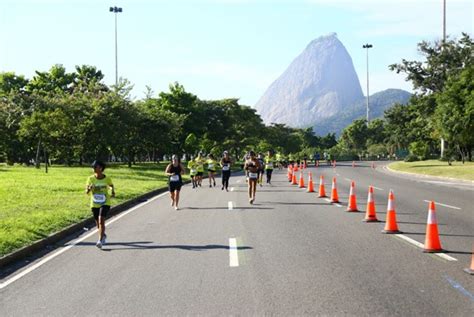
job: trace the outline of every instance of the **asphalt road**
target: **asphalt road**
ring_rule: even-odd
[[[474,185],[407,176],[394,176],[379,165],[375,170],[366,165],[310,168],[317,191],[320,174],[325,174],[328,194],[332,177],[337,177],[341,206],[330,204],[324,199],[288,183],[285,171],[276,171],[271,186],[258,187],[256,204],[248,204],[246,184],[243,177],[231,177],[231,192],[221,191],[220,187],[211,188],[204,186],[194,190],[188,185],[183,187],[180,210],[176,211],[170,207],[168,195],[162,195],[108,221],[108,243],[102,251],[95,247],[96,233],[90,232],[0,280],[0,316],[86,316],[210,315],[258,315],[453,316],[472,316],[474,312],[474,277],[462,271],[470,265],[474,238]],[[399,229],[404,232],[402,237],[380,233],[385,223],[363,223],[364,213],[346,213],[350,179],[355,181],[359,209],[365,211],[368,185],[376,186],[375,197],[378,220],[385,220],[388,191],[394,189]],[[403,237],[424,243],[429,199],[438,202],[437,211],[441,243],[447,257],[423,253],[421,249]]]

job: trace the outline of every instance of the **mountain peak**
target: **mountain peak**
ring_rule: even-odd
[[[352,104],[363,97],[361,87],[350,56],[344,46],[339,40],[336,33],[329,34],[319,37],[309,43],[303,52],[294,60],[280,77],[273,82],[255,106],[265,123],[284,123],[290,126],[297,127],[311,126],[315,122],[322,118],[328,117],[342,110],[344,106]]]

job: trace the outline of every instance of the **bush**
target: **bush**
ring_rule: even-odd
[[[406,156],[404,160],[406,162],[412,162],[421,160],[419,158],[419,157],[413,154],[410,154]]]
[[[410,154],[413,155],[417,156],[418,160],[422,160],[426,158],[427,158],[429,151],[429,145],[424,142],[419,141],[415,141],[415,142],[410,143],[409,148]]]

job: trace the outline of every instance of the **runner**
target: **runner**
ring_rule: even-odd
[[[258,156],[259,167],[258,170],[258,182],[260,185],[261,188],[263,186],[263,182],[264,166],[264,158],[262,153],[259,153]]]
[[[114,186],[110,177],[103,174],[106,166],[103,162],[97,160],[92,163],[92,167],[94,171],[94,175],[88,177],[86,185],[86,194],[91,194],[91,209],[98,229],[99,239],[95,245],[99,248],[106,244],[105,219],[110,209],[111,203],[111,198],[115,196]],[[109,188],[111,188],[111,193],[109,193]]]
[[[196,178],[197,172],[197,165],[193,159],[190,159],[188,162],[187,166],[190,171],[190,175],[192,182],[192,187],[193,189],[197,187],[197,182]]]
[[[220,162],[220,166],[222,167],[222,191],[225,188],[227,192],[228,190],[229,181],[231,174],[231,167],[232,161],[228,153],[228,151],[223,151],[223,156]]]
[[[202,184],[203,175],[204,171],[204,164],[205,162],[203,157],[202,156],[203,152],[199,152],[197,157],[194,160],[196,164],[197,174],[196,178],[197,180],[197,184],[200,188]]]
[[[172,161],[166,168],[165,172],[169,179],[168,181],[169,185],[169,189],[171,201],[171,206],[174,206],[175,210],[178,210],[179,196],[180,191],[182,184],[182,175],[185,170],[181,163],[179,159],[176,155],[172,155]]]
[[[278,161],[274,158],[273,153],[274,152],[270,150],[267,152],[267,156],[265,159],[266,180],[267,185],[268,184],[271,184],[271,178],[273,170],[273,167],[274,169],[275,165],[278,165]]]
[[[252,204],[255,200],[256,192],[256,188],[258,177],[258,171],[260,168],[260,164],[258,160],[255,156],[255,152],[251,151],[249,153],[250,158],[246,160],[245,165],[244,163],[244,168],[248,173],[248,185],[249,203]]]
[[[214,175],[216,171],[217,162],[212,154],[209,154],[208,157],[207,162],[206,162],[208,166],[209,187],[216,186],[215,177]]]

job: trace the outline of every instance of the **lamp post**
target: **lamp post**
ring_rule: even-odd
[[[363,45],[363,48],[366,49],[367,55],[366,53],[367,67],[367,107],[367,117],[366,119],[367,123],[367,127],[369,124],[369,61],[368,54],[369,48],[372,48],[373,46],[373,45],[366,43],[368,44]]]
[[[118,62],[117,43],[117,14],[122,12],[122,8],[120,8],[115,6],[109,8],[109,11],[115,13],[115,82],[116,88],[118,85]]]

